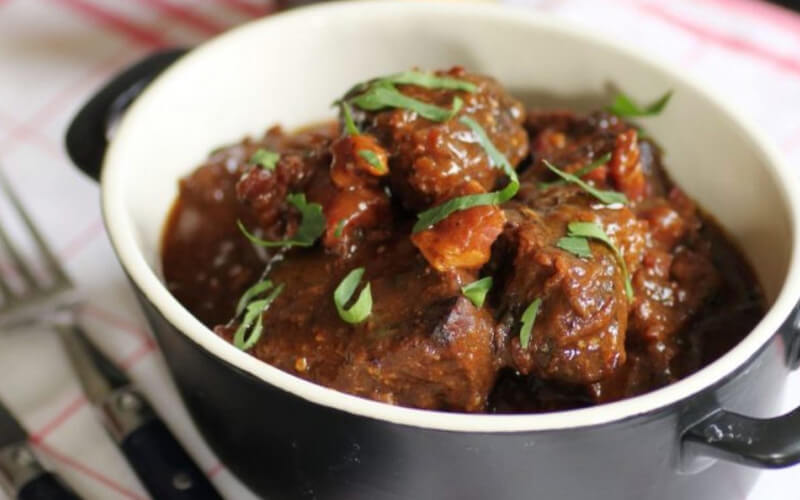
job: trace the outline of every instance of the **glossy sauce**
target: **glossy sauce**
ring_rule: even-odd
[[[449,74],[475,82],[480,90],[473,94],[461,93],[466,113],[482,125],[493,144],[517,167],[523,185],[514,199],[502,205],[477,207],[455,213],[431,229],[411,235],[415,213],[458,196],[490,191],[503,179],[466,128],[456,120],[435,124],[403,109],[356,114],[363,135],[349,138],[338,123],[322,124],[289,135],[274,127],[262,138],[222,148],[183,181],[164,233],[163,266],[167,286],[184,306],[218,334],[230,340],[240,320],[233,313],[242,292],[265,275],[286,288],[264,314],[264,334],[249,353],[283,370],[344,392],[403,406],[467,412],[538,412],[586,406],[633,396],[673,382],[708,364],[740,341],[763,316],[765,307],[762,291],[748,263],[723,231],[666,177],[657,147],[625,122],[604,113],[582,116],[562,111],[527,111],[492,80],[453,69]],[[284,201],[291,192],[300,192],[323,207],[328,227],[314,247],[277,250],[254,247],[238,230],[237,219],[272,240],[292,235],[299,223],[298,213]],[[592,259],[579,258],[557,247],[570,221],[597,221],[617,243],[630,271],[634,300],[626,298],[623,274],[610,248],[591,241]],[[611,160],[585,177],[599,188],[619,190],[631,200],[629,207],[605,207],[572,184],[541,189],[539,182],[556,180],[541,163],[544,158],[570,172],[609,152]],[[367,320],[354,326],[341,320],[332,299],[333,289],[355,267],[364,267],[372,290],[373,308]],[[521,311],[536,297],[543,299],[528,348],[519,343]],[[495,281],[484,305],[478,308],[461,294],[461,286],[488,275]],[[401,87],[410,96],[446,107],[455,92]],[[282,153],[275,170],[255,168],[246,161],[260,147]],[[372,148],[386,162],[387,172],[359,163],[352,149]]]

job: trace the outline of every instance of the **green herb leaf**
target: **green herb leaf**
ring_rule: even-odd
[[[613,249],[615,248],[613,244],[608,236],[599,224],[592,222],[570,222],[568,225],[568,231],[570,236],[575,236],[596,239],[601,241]]]
[[[280,158],[280,154],[266,149],[260,148],[250,157],[249,162],[253,164],[258,165],[267,170],[274,170],[278,161]]]
[[[298,209],[302,217],[300,225],[293,238],[285,240],[273,241],[264,240],[257,237],[248,231],[240,220],[237,223],[240,229],[247,238],[253,243],[259,246],[266,247],[294,246],[307,247],[312,246],[318,237],[324,232],[326,223],[322,210],[322,205],[315,203],[308,203],[304,193],[293,193],[286,196],[287,200]]]
[[[244,351],[248,350],[254,346],[260,338],[263,331],[263,314],[284,288],[284,284],[281,284],[272,291],[269,296],[263,299],[251,302],[246,308],[245,316],[233,336],[233,342],[236,347]]]
[[[324,232],[326,224],[321,205],[317,203],[308,203],[305,194],[301,193],[293,193],[286,196],[287,200],[299,210],[302,216],[301,223],[294,237],[295,240],[299,246],[311,246],[318,237]]]
[[[426,88],[435,89],[441,89],[460,90],[472,93],[477,91],[477,86],[471,82],[450,77],[440,77],[430,72],[408,71],[357,83],[345,93],[345,97],[364,92],[373,86],[413,85]]]
[[[464,210],[478,206],[491,205],[496,205],[508,200],[517,192],[519,185],[517,184],[509,183],[502,191],[469,195],[453,198],[439,205],[418,214],[418,219],[412,229],[412,234],[425,230],[450,216],[454,212]]]
[[[379,157],[374,151],[366,149],[360,149],[357,153],[360,157],[367,161],[370,165],[380,172],[384,172],[385,169],[381,162]]]
[[[246,346],[252,346],[255,342],[251,341],[255,337],[256,341],[260,337],[263,327],[262,313],[267,303],[266,298],[252,302],[246,306],[247,311],[242,321],[233,336],[233,342],[236,347],[244,351]]]
[[[372,297],[369,283],[364,287],[353,305],[348,309],[344,308],[350,300],[360,282],[365,270],[362,266],[351,271],[341,282],[334,291],[333,297],[335,305],[341,319],[348,323],[355,324],[363,322],[371,313],[372,305]]]
[[[618,94],[612,103],[606,110],[620,117],[643,117],[657,115],[663,110],[671,98],[673,92],[671,89],[661,97],[643,108],[639,107],[631,98],[624,94]]]
[[[273,286],[272,280],[264,280],[256,283],[246,290],[241,297],[236,308],[235,315],[238,316],[244,311],[247,305],[251,302],[253,298],[259,295]]]
[[[493,284],[493,278],[489,276],[473,282],[462,287],[461,288],[462,294],[474,304],[478,308],[482,307],[486,297]]]
[[[339,220],[334,231],[334,237],[339,238],[341,238],[343,230],[344,227],[346,223],[346,219],[343,219]]]
[[[572,175],[579,178],[583,177],[603,165],[609,162],[612,156],[612,153],[606,153],[585,166],[575,171]],[[561,179],[561,180],[550,182],[542,182],[538,184],[540,189],[546,189],[550,187],[566,183],[567,181]]]
[[[583,258],[591,258],[592,254],[586,238],[571,236],[566,236],[559,239],[555,246],[561,249]]]
[[[580,237],[599,240],[604,243],[611,249],[615,256],[622,271],[625,284],[625,290],[629,301],[633,301],[633,291],[626,263],[622,255],[618,249],[613,243],[600,225],[592,222],[569,222],[568,227],[569,237]]]
[[[627,197],[622,193],[609,190],[599,190],[590,185],[575,175],[563,171],[554,166],[546,160],[542,160],[546,167],[564,180],[570,183],[576,184],[603,203],[608,205],[618,203],[625,204],[629,203]]]
[[[463,101],[460,97],[456,96],[455,98],[454,96],[451,106],[451,118],[457,114],[463,107]]]
[[[493,144],[482,127],[470,117],[464,115],[458,120],[469,127],[477,137],[478,141],[489,157],[491,163],[496,167],[502,168],[511,181],[502,190],[493,192],[468,195],[454,198],[418,214],[418,219],[412,229],[413,234],[424,230],[434,225],[455,212],[478,206],[499,204],[509,200],[515,196],[519,189],[520,185],[517,174],[506,158]]]
[[[507,159],[495,146],[491,141],[482,126],[469,116],[461,116],[459,122],[469,127],[475,135],[479,143],[487,154],[493,166],[501,168],[509,178],[516,180],[517,176],[516,172]]]
[[[352,136],[359,135],[360,133],[353,119],[351,111],[350,106],[346,101],[339,101],[341,107],[345,125],[345,129],[348,135]]]
[[[529,347],[532,330],[542,302],[541,298],[536,298],[524,311],[521,317],[522,324],[520,330],[520,344],[522,348],[526,349]]]
[[[438,76],[431,72],[407,71],[379,79],[379,81],[383,81],[395,84],[413,85],[431,89],[443,89],[460,90],[472,93],[477,91],[477,86],[471,82],[450,77],[446,77]]]
[[[448,110],[404,95],[389,83],[379,83],[371,86],[366,92],[351,99],[353,103],[362,109],[372,111],[388,108],[408,109],[417,113],[421,116],[432,121],[443,122],[450,120],[463,106],[463,101],[457,97],[453,99],[452,109]]]

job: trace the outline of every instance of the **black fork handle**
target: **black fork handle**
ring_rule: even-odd
[[[0,450],[0,474],[2,481],[2,489],[11,497],[21,500],[80,500],[79,496],[55,474],[46,470],[33,452],[31,447],[26,438],[24,440],[5,445]]]
[[[151,54],[123,71],[104,86],[84,105],[69,125],[65,141],[67,151],[73,163],[82,171],[95,180],[99,180],[104,155],[115,125],[129,106],[141,93],[155,77],[188,51],[183,48],[174,48]],[[137,427],[121,439],[120,446],[124,454],[145,486],[154,498],[165,499],[176,499],[209,500],[221,498],[208,480],[161,421],[154,418]]]
[[[47,472],[32,480],[23,486],[17,493],[16,499],[20,500],[81,500],[79,496],[62,482],[60,478],[51,473]]]
[[[106,84],[84,105],[69,125],[65,139],[66,150],[72,162],[83,172],[94,180],[99,180],[103,159],[113,127],[128,107],[141,93],[154,78],[189,50],[185,48],[171,48],[151,54],[129,67]]]

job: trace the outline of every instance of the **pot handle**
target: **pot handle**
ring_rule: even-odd
[[[722,459],[740,464],[762,468],[782,468],[800,463],[800,407],[780,417],[768,419],[753,418],[720,409],[691,427],[683,436],[684,444],[693,446],[699,455]]]
[[[65,146],[71,161],[83,172],[95,180],[99,180],[104,155],[115,126],[128,107],[133,101],[155,77],[189,50],[185,48],[172,48],[153,53],[129,67],[106,84],[84,105],[70,123],[65,138]]]
[[[800,464],[800,406],[790,412],[778,417],[765,419],[749,417],[722,409],[718,409],[689,428],[683,435],[684,446],[692,446],[696,454],[760,468],[780,468]],[[790,369],[800,368],[800,303],[781,329],[788,347],[786,363]]]

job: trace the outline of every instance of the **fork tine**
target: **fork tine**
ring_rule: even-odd
[[[26,229],[33,239],[47,266],[53,274],[54,286],[71,286],[71,282],[58,261],[55,257],[42,236],[36,228],[28,214],[23,207],[10,185],[4,173],[0,169],[0,188],[7,197],[12,206],[18,214]],[[21,272],[25,273],[32,278],[26,266],[20,265]],[[12,254],[15,254],[13,258],[21,260],[12,249],[8,251]],[[34,278],[31,285],[36,286],[38,282]],[[3,232],[2,236],[4,241],[9,241]],[[8,243],[7,247],[12,248]]]
[[[36,287],[38,283],[31,271],[19,255],[19,253],[11,242],[9,237],[0,223],[0,242],[6,250],[10,260],[13,265],[15,270],[25,282],[26,288]]]
[[[2,304],[7,305],[16,302],[16,296],[9,285],[4,281],[2,270],[0,270],[0,290],[3,300]]]

